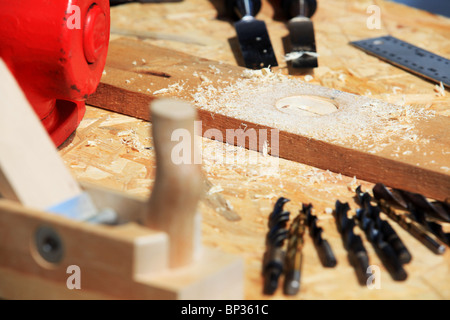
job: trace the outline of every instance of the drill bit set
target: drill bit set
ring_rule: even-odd
[[[403,266],[412,261],[412,255],[390,223],[380,216],[384,213],[436,254],[443,254],[446,248],[444,244],[450,245],[450,233],[446,233],[440,222],[446,223],[450,222],[450,201],[430,201],[421,195],[397,189],[390,190],[379,182],[372,190],[373,196],[368,192],[363,192],[361,186],[357,187],[355,191],[355,199],[359,207],[353,216],[349,217],[350,205],[337,200],[333,214],[336,222],[337,229],[341,236],[344,247],[348,253],[348,260],[355,270],[356,276],[360,285],[367,285],[371,275],[369,256],[362,239],[354,230],[356,226],[360,228],[394,281],[404,281],[408,276]],[[312,212],[313,204],[303,204],[302,209],[289,225],[290,215],[289,211],[284,210],[284,205],[291,200],[282,197],[277,200],[269,217],[269,230],[266,237],[266,250],[263,263],[264,294],[273,294],[277,289],[281,276],[284,275],[283,293],[287,295],[296,295],[300,289],[303,257],[304,235],[307,227],[322,265],[329,268],[335,267],[338,262],[328,241],[322,237],[324,229],[317,225],[318,218]],[[286,252],[283,247],[286,240],[287,244]]]
[[[327,240],[322,238],[323,229],[317,226],[317,217],[312,214],[312,204],[303,204],[303,207],[299,214],[295,217],[290,225],[289,230],[286,228],[289,221],[290,212],[283,209],[284,204],[291,200],[281,197],[277,201],[272,212],[269,217],[269,229],[266,239],[266,251],[264,255],[263,265],[264,291],[265,294],[273,294],[278,287],[279,280],[282,274],[284,274],[284,279],[283,292],[287,295],[294,295],[298,293],[300,289],[300,285],[303,256],[302,250],[304,245],[304,234],[308,226],[309,233],[312,238],[320,259],[324,267],[334,267],[337,263],[335,256]],[[286,252],[283,248],[284,241],[287,240],[287,247]]]
[[[347,213],[350,209],[349,203],[344,204],[337,200],[334,211],[337,227],[342,236],[344,245],[349,253],[349,260],[355,269],[360,284],[365,285],[368,278],[367,270],[369,266],[369,258],[360,236],[354,234],[353,227],[357,224],[364,233],[382,262],[394,280],[399,282],[407,279],[407,273],[402,266],[412,261],[412,255],[388,221],[381,218],[380,213],[384,213],[436,254],[443,254],[445,250],[444,243],[449,245],[450,234],[443,231],[442,226],[436,221],[450,222],[449,200],[442,202],[438,201],[430,202],[424,196],[397,189],[390,190],[379,182],[373,189],[373,197],[367,192],[363,192],[360,185],[356,190],[356,200],[360,207],[353,218],[348,218]]]

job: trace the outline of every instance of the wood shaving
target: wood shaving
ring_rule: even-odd
[[[128,129],[130,130],[121,131],[117,133],[118,138],[119,137],[128,136],[134,134],[134,130],[132,129]]]
[[[213,72],[215,74],[220,74],[222,73],[220,69],[219,70],[216,66],[212,65],[209,65],[209,67]]]
[[[220,185],[216,185],[212,187],[207,191],[208,195],[210,195],[224,191],[224,190]]]
[[[348,184],[347,185],[348,190],[352,192],[355,192],[357,187],[358,187],[359,184],[357,182],[356,176],[354,176],[351,182]]]
[[[169,91],[169,89],[168,88],[164,88],[153,92],[154,95],[156,95],[164,93],[168,93]]]
[[[436,96],[440,96],[445,97],[446,95],[445,89],[443,84],[444,83],[440,82],[440,85],[435,85],[434,90],[436,92]]]
[[[403,106],[395,105],[382,101],[343,92],[302,82],[297,78],[293,78],[277,73],[273,73],[267,68],[259,70],[244,69],[241,78],[226,86],[218,88],[211,84],[201,83],[192,95],[192,101],[195,106],[204,110],[229,116],[243,121],[247,121],[290,132],[296,134],[344,146],[356,145],[361,149],[372,153],[376,153],[382,150],[391,137],[401,137],[412,140],[416,139],[418,133],[414,132],[416,121],[435,117],[435,112],[431,110],[413,108],[407,105]],[[281,98],[289,96],[311,94],[312,90],[317,95],[332,99],[339,105],[339,111],[326,115],[310,115],[302,116],[283,113],[274,107],[276,102]]]

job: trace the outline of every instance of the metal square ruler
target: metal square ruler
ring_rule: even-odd
[[[364,51],[400,68],[438,83],[442,82],[445,87],[450,88],[450,60],[415,46],[411,44],[391,36],[385,36],[374,38],[351,42],[350,44]]]

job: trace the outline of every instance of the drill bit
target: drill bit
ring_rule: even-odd
[[[369,258],[360,236],[354,234],[353,230],[355,225],[354,220],[348,218],[347,213],[350,209],[349,203],[342,203],[337,199],[335,206],[334,214],[338,231],[340,232],[343,240],[344,246],[348,253],[348,258],[350,263],[354,268],[358,280],[361,285],[366,285],[368,277],[367,272],[369,265]]]
[[[388,221],[381,219],[379,215],[382,209],[379,205],[373,206],[370,204],[373,200],[371,196],[367,193],[363,193],[363,197],[365,198],[365,206],[371,206],[372,214],[371,218],[376,222],[376,227],[381,230],[385,241],[392,247],[399,259],[402,264],[408,263],[411,261],[412,257],[409,251],[393,228],[391,226]],[[398,203],[402,207],[406,204],[401,197],[394,193],[387,192],[387,191],[382,193],[390,199],[391,199]],[[359,186],[356,191],[361,193],[361,189]]]
[[[264,282],[263,293],[269,295],[273,294],[276,290],[278,286],[278,282],[284,268],[285,254],[284,250],[280,247],[275,246],[271,245],[268,248],[264,256],[263,271]]]
[[[301,211],[294,220],[290,228],[288,240],[288,246],[286,254],[285,266],[286,266],[285,272],[284,291],[285,295],[294,295],[298,293],[300,289],[300,284],[302,263],[303,257],[302,250],[304,243],[303,237],[306,227],[306,217]]]
[[[395,281],[402,281],[406,279],[407,275],[402,265],[403,261],[410,261],[411,258],[409,252],[393,229],[388,224],[388,222],[381,219],[380,216],[380,207],[371,205],[372,197],[366,192],[362,193],[360,185],[356,190],[358,201],[362,209],[357,210],[357,217],[360,227],[365,233],[367,238],[371,243],[377,254]],[[383,233],[382,229],[382,225],[384,225],[386,230],[390,232],[390,234]],[[398,252],[393,248],[395,247],[400,251]],[[401,256],[406,260],[401,260]]]
[[[395,189],[391,191],[386,188],[382,183],[377,183],[373,189],[374,196],[379,202],[382,198],[386,204],[394,205],[409,212],[409,217],[414,220],[404,224],[414,232],[424,244],[437,254],[444,253],[438,241],[434,237],[438,238],[442,242],[450,246],[450,233],[445,233],[440,224],[429,220],[428,216],[438,220],[445,221],[449,220],[450,215],[448,211],[448,207],[446,202],[429,202],[426,198],[421,195],[408,192],[403,190]],[[408,219],[405,216],[403,220]],[[425,229],[429,231],[424,233]],[[434,234],[431,237],[429,233]],[[396,195],[395,199],[392,195]]]
[[[410,219],[403,213],[401,213],[391,207],[385,199],[379,199],[378,201],[379,205],[384,213],[400,225],[403,229],[407,231],[429,249],[434,253],[440,255],[445,252],[445,247],[434,235],[429,232],[422,226],[416,222]]]
[[[323,228],[317,226],[317,217],[312,214],[312,204],[303,204],[302,212],[306,215],[306,219],[309,230],[309,233],[312,238],[320,259],[323,266],[331,268],[336,266],[337,261],[330,245],[327,240],[323,239],[322,235],[323,231]]]
[[[444,203],[437,202],[433,203],[427,200],[423,195],[416,193],[409,192],[402,190],[396,189],[396,192],[400,193],[402,197],[407,203],[409,208],[413,207],[418,210],[422,211],[431,217],[435,219],[439,220],[443,222],[450,222],[450,215]]]
[[[291,200],[281,197],[280,197],[275,204],[273,210],[269,216],[269,220],[268,224],[269,230],[266,236],[266,251],[264,254],[262,271],[264,279],[263,293],[269,295],[273,294],[276,290],[278,286],[279,279],[284,270],[285,256],[285,252],[282,247],[284,242],[288,236],[288,230],[286,229],[286,225],[289,220],[290,212],[283,209],[284,204]]]

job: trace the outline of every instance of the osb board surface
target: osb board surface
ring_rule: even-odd
[[[381,291],[358,286],[353,270],[350,266],[332,217],[325,213],[325,208],[332,207],[336,199],[350,201],[353,209],[352,193],[347,188],[353,177],[344,177],[290,161],[279,160],[279,170],[274,170],[274,159],[258,155],[258,165],[243,160],[230,165],[220,164],[220,151],[218,156],[205,159],[204,166],[207,177],[217,187],[210,191],[221,194],[240,216],[242,220],[232,222],[217,213],[204,201],[201,205],[203,216],[203,243],[244,257],[246,265],[245,298],[250,299],[289,299],[279,289],[273,297],[262,295],[261,266],[268,216],[277,197],[284,196],[293,200],[285,206],[294,217],[304,202],[312,202],[339,262],[335,269],[323,269],[310,239],[306,234],[304,267],[301,292],[293,299],[392,299],[417,298],[450,299],[450,253],[440,256],[436,256],[396,225],[391,223],[412,252],[413,260],[406,268],[409,276],[407,281],[402,283],[394,282],[382,266],[371,246],[363,237],[372,263],[382,267]],[[318,11],[313,19],[316,32],[317,47],[320,54],[319,68],[315,69],[312,82],[325,86],[357,94],[368,95],[398,104],[407,103],[419,108],[429,108],[444,116],[449,116],[449,91],[444,97],[435,92],[433,84],[409,74],[349,46],[348,41],[390,34],[446,57],[450,56],[450,42],[447,36],[450,20],[390,2],[375,1],[382,8],[382,30],[370,30],[366,29],[367,8],[373,1],[343,1],[321,0]],[[153,150],[145,149],[151,147],[150,124],[136,119],[89,107],[86,115],[75,135],[60,150],[60,154],[77,179],[144,197],[150,194],[155,171]],[[216,19],[217,11],[211,2],[202,0],[186,0],[180,3],[164,4],[129,4],[112,8],[112,27],[133,30],[197,37],[204,45],[166,40],[144,40],[154,44],[210,59],[237,64],[227,39],[235,36],[234,29],[228,21]],[[284,52],[281,40],[287,33],[284,21],[272,21],[273,7],[264,1],[262,13],[257,17],[266,21],[281,69],[285,72],[282,56]],[[218,150],[226,146],[202,138],[204,148]],[[235,153],[239,148],[227,146],[226,154]],[[249,158],[253,151],[243,151],[242,157]],[[370,184],[362,182],[365,188],[371,188]]]

